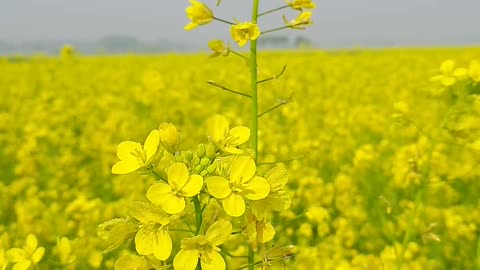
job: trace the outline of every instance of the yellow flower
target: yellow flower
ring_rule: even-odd
[[[175,127],[172,123],[168,123],[164,122],[160,124],[159,129],[159,133],[160,141],[166,150],[170,153],[174,154],[176,151],[177,145],[179,142],[179,135]]]
[[[72,254],[72,250],[71,241],[66,237],[60,237],[62,238],[57,238],[57,251],[60,262],[63,265],[68,265],[73,263],[76,259],[75,255]]]
[[[12,248],[7,251],[7,257],[10,262],[15,263],[12,269],[19,270],[24,270],[28,269],[32,266],[36,265],[42,259],[45,252],[45,247],[38,247],[38,241],[35,235],[29,234],[26,240],[26,244],[24,248]]]
[[[258,243],[264,243],[268,242],[274,238],[275,234],[275,230],[273,226],[270,222],[263,218],[259,218],[250,212],[247,216],[248,224],[246,228],[245,227],[245,232],[250,243],[254,246]]]
[[[202,270],[222,270],[226,269],[226,264],[223,258],[219,253],[220,249],[218,246],[224,243],[230,236],[232,232],[232,225],[229,221],[221,219],[212,224],[207,231],[205,235],[198,235],[192,238],[183,239],[181,249],[176,255],[173,262],[174,269],[179,270],[195,270],[198,263],[199,258]]]
[[[139,221],[138,226],[138,230],[135,236],[135,245],[137,252],[141,255],[149,255],[153,254],[158,260],[166,260],[170,256],[172,248],[172,241],[166,227],[170,223],[170,219],[164,211],[158,207],[149,203],[138,201],[134,201],[129,204],[127,210],[128,215]]]
[[[103,252],[104,254],[110,252],[118,247],[122,244],[127,240],[131,238],[135,235],[137,231],[136,227],[129,219],[125,218],[117,218],[106,221],[98,226],[98,233],[99,237],[105,240],[107,244],[107,248]],[[70,249],[69,244],[70,246],[68,238],[63,237],[61,241],[57,241],[57,245],[59,250],[60,259],[68,256],[69,252],[66,252]]]
[[[191,30],[199,26],[200,25],[204,25],[210,23],[213,19],[213,13],[204,3],[194,0],[190,0],[191,6],[189,6],[186,10],[187,17],[192,21],[183,28],[186,30]]]
[[[288,22],[284,16],[284,20],[286,24],[286,25],[293,29],[305,29],[304,27],[308,26],[312,24],[311,18],[312,16],[312,12],[306,11],[305,12],[301,12],[297,18]]]
[[[313,9],[317,6],[310,0],[287,0],[286,2],[291,8],[299,10],[303,8],[308,9]]]
[[[291,200],[289,196],[285,191],[285,187],[288,181],[288,172],[284,167],[276,166],[267,172],[264,177],[268,181],[270,188],[270,192],[267,197],[252,202],[252,209],[255,215],[258,216],[264,217],[265,211],[273,210],[274,211],[283,211],[287,209],[291,206]]]
[[[228,56],[230,52],[230,48],[221,40],[213,40],[208,43],[209,48],[213,51],[213,54],[210,55],[210,57],[224,56]]]
[[[145,168],[152,163],[154,157],[158,149],[159,143],[159,130],[152,130],[148,136],[144,144],[143,149],[141,144],[137,142],[129,141],[125,141],[120,143],[117,148],[117,156],[120,160],[112,167],[112,174],[127,174],[135,171],[141,168]]]
[[[472,60],[470,63],[468,71],[468,75],[473,82],[476,83],[480,83],[480,62],[475,60]]]
[[[117,270],[133,270],[131,269],[140,270],[146,270],[155,269],[152,265],[151,263],[147,262],[143,256],[138,256],[130,254],[124,254],[115,261],[114,265],[114,269]]]
[[[156,205],[162,206],[164,211],[170,214],[176,214],[182,212],[186,206],[185,197],[193,197],[199,193],[203,185],[203,180],[202,176],[195,174],[190,175],[188,169],[184,163],[176,162],[169,167],[167,174],[168,184],[160,182],[152,185],[147,192],[147,198]]]
[[[209,119],[207,123],[208,136],[210,140],[218,146],[222,151],[233,154],[240,154],[244,152],[236,147],[242,144],[249,139],[250,135],[250,131],[248,127],[244,126],[238,126],[231,129],[229,128],[229,124],[226,118],[222,116],[217,114]]]
[[[452,60],[446,60],[441,64],[440,69],[440,74],[435,76],[431,78],[431,81],[439,81],[443,86],[448,87],[452,85],[456,82],[458,78],[462,78],[466,76],[468,71],[464,68],[455,68],[455,62]]]
[[[255,176],[256,166],[252,158],[248,156],[238,156],[232,163],[230,169],[229,180],[220,176],[212,176],[206,179],[206,183],[210,194],[214,197],[221,200],[223,208],[227,214],[233,217],[238,217],[244,214],[246,206],[245,205],[245,199],[252,200],[259,200],[267,197],[270,191],[270,186],[267,180],[263,177]]]
[[[247,40],[255,40],[259,37],[261,33],[258,27],[255,23],[249,22],[243,22],[232,26],[230,30],[233,40],[238,43],[239,46],[242,47],[249,41]]]

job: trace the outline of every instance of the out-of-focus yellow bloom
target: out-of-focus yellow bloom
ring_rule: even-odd
[[[231,35],[234,41],[237,42],[240,47],[242,47],[250,40],[255,40],[259,37],[261,33],[260,30],[256,24],[252,22],[243,22],[232,26],[230,29]]]
[[[310,0],[286,0],[286,2],[291,8],[299,10],[302,9],[313,9],[317,6]]]
[[[165,149],[170,153],[174,154],[176,152],[177,146],[179,142],[179,135],[175,127],[172,123],[168,123],[164,122],[160,124],[159,129],[159,133],[160,141]]]
[[[244,126],[238,126],[231,129],[229,128],[229,124],[226,118],[221,115],[217,114],[210,118],[207,123],[208,136],[210,140],[218,146],[222,151],[233,154],[240,154],[244,152],[236,147],[244,143],[249,139],[250,135],[250,131],[248,127]]]
[[[160,139],[158,130],[152,130],[145,141],[144,146],[137,142],[129,141],[125,141],[120,143],[117,148],[117,156],[120,160],[112,167],[112,174],[127,174],[135,171],[143,167],[150,165],[158,149]]]
[[[285,16],[284,18],[284,22],[285,20],[286,25],[293,29],[306,29],[304,28],[313,24],[311,23],[313,23],[311,19],[312,15],[312,12],[306,11],[302,12],[293,20],[289,21],[288,22]]]
[[[162,207],[164,211],[170,214],[176,214],[182,212],[186,206],[185,197],[193,197],[199,193],[203,185],[203,180],[202,176],[195,174],[190,175],[188,169],[184,163],[176,162],[168,168],[167,174],[168,184],[160,182],[152,185],[147,192],[147,198],[153,203]]]
[[[24,248],[13,248],[7,251],[7,258],[10,262],[14,263],[13,269],[18,270],[25,270],[37,264],[42,259],[45,252],[45,247],[38,247],[38,240],[34,234],[29,234],[26,240],[26,244]]]
[[[208,6],[203,3],[196,0],[190,0],[191,6],[187,7],[186,11],[187,17],[192,21],[183,28],[186,30],[191,30],[199,26],[200,25],[204,25],[210,23],[213,19],[213,13],[208,7]]]
[[[230,48],[221,40],[212,40],[208,43],[208,47],[214,52],[209,56],[211,57],[224,56],[228,56],[230,52]]]
[[[228,180],[220,176],[212,176],[206,179],[206,183],[210,194],[214,197],[221,200],[223,208],[227,214],[233,217],[238,217],[244,214],[245,210],[245,199],[252,200],[259,200],[267,197],[270,191],[270,186],[267,180],[263,177],[255,176],[256,166],[252,158],[248,156],[237,156],[230,168],[230,179]]]
[[[146,261],[144,257],[137,256],[129,254],[125,254],[116,260],[114,267],[115,270],[133,270],[131,269],[140,270],[147,270],[154,269],[150,263]]]
[[[76,259],[75,255],[72,254],[72,252],[71,241],[66,237],[60,237],[62,238],[57,238],[57,244],[56,246],[59,259],[61,264],[64,265],[68,265],[73,263]]]
[[[220,249],[218,246],[224,243],[230,236],[232,232],[232,225],[229,221],[221,219],[212,224],[207,231],[205,235],[198,235],[192,238],[189,238],[182,240],[181,250],[178,252],[173,261],[174,269],[183,270],[194,270],[198,264],[198,260],[200,257],[200,262],[202,269],[211,270],[222,270],[226,269],[226,264],[223,258],[219,253]]]
[[[127,214],[139,221],[138,230],[135,236],[135,245],[137,252],[141,255],[149,255],[153,254],[158,260],[166,260],[170,256],[172,248],[172,241],[166,227],[170,222],[170,220],[166,213],[160,208],[152,204],[138,201],[134,201],[128,205]]]
[[[480,81],[480,62],[475,60],[472,60],[470,63],[468,71],[468,75],[473,82],[475,83],[479,83]]]
[[[431,81],[439,81],[443,86],[447,87],[452,86],[456,82],[458,78],[462,78],[466,76],[467,72],[468,71],[464,68],[455,68],[455,62],[452,60],[446,60],[441,64],[440,69],[440,74],[435,76],[431,77]]]

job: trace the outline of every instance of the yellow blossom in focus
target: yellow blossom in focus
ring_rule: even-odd
[[[192,21],[183,28],[186,30],[191,30],[201,25],[204,25],[210,23],[213,19],[213,12],[203,3],[196,0],[190,0],[191,6],[187,7],[186,11],[187,17]]]
[[[270,191],[270,186],[267,180],[263,177],[255,176],[256,168],[254,160],[248,156],[238,156],[233,162],[230,168],[230,180],[220,176],[212,176],[206,179],[206,183],[210,194],[214,197],[221,200],[223,208],[227,214],[233,217],[238,217],[244,214],[246,208],[245,199],[253,201],[266,198]]]
[[[117,218],[106,221],[98,226],[98,236],[106,241],[107,247],[103,252],[104,254],[112,251],[117,248],[127,240],[131,238],[136,234],[137,230],[135,225],[129,220],[125,218]],[[60,258],[67,260],[71,248],[69,239],[64,237],[58,241],[57,240],[57,245]]]
[[[168,169],[167,174],[168,184],[161,182],[153,184],[147,191],[147,198],[156,205],[162,206],[164,211],[170,214],[176,214],[182,212],[186,206],[185,197],[193,197],[199,193],[203,185],[203,180],[202,176],[195,174],[189,175],[188,169],[184,163],[176,162]]]
[[[313,9],[317,6],[310,0],[287,0],[286,2],[291,8],[299,10],[302,9]]]
[[[291,206],[291,200],[289,195],[285,190],[286,185],[288,181],[288,172],[284,167],[276,166],[269,170],[263,177],[268,181],[270,187],[270,191],[268,196],[260,200],[252,201],[252,209],[255,215],[260,216],[264,216],[264,212],[272,210],[275,211],[283,211],[287,209]]]
[[[224,56],[228,56],[230,52],[230,48],[221,40],[211,40],[210,42],[209,40],[208,47],[214,52],[209,56],[211,57]]]
[[[222,270],[226,269],[226,264],[224,258],[219,254],[220,249],[218,246],[224,243],[230,236],[232,232],[232,225],[229,221],[221,219],[212,224],[204,235],[198,235],[191,238],[183,239],[182,242],[181,249],[174,258],[173,265],[175,270],[192,270],[196,269],[199,258],[200,260],[201,268],[205,270]]]
[[[250,243],[254,248],[257,243],[266,243],[273,239],[275,235],[275,230],[273,226],[269,221],[264,218],[258,217],[252,214],[248,214],[247,217],[248,224],[244,231],[245,232]]]
[[[168,232],[167,226],[170,222],[170,220],[166,213],[160,208],[151,204],[139,201],[135,201],[128,204],[127,214],[138,221],[138,230],[135,236],[135,243],[136,251],[141,255],[149,255],[153,254],[158,260],[166,260],[170,256],[172,248],[172,241]]]
[[[306,11],[302,12],[293,20],[289,21],[288,22],[285,16],[284,18],[284,22],[285,20],[286,25],[293,29],[306,29],[304,28],[313,24],[311,23],[313,23],[311,19],[312,15],[312,12]]]
[[[243,22],[232,26],[230,29],[231,35],[234,41],[237,42],[240,47],[243,47],[250,40],[255,40],[259,37],[261,33],[256,23],[250,22]]]
[[[144,168],[151,164],[154,157],[158,149],[160,139],[158,130],[152,130],[145,141],[144,146],[137,142],[129,141],[125,141],[120,143],[117,148],[117,156],[120,160],[112,167],[112,174],[127,174],[135,171],[141,168]]]
[[[249,139],[250,135],[250,131],[248,127],[244,126],[238,126],[230,129],[229,124],[226,118],[221,115],[217,114],[209,119],[207,123],[208,136],[210,140],[218,146],[222,151],[233,154],[240,154],[244,152],[236,147],[244,143]]]
[[[14,263],[13,270],[25,270],[30,268],[37,264],[42,259],[45,252],[45,247],[38,247],[38,240],[34,234],[29,234],[26,240],[26,244],[24,248],[12,248],[7,251],[7,257],[8,261]]]
[[[179,142],[179,135],[175,127],[172,123],[168,123],[164,122],[160,124],[159,129],[159,133],[160,141],[165,149],[170,153],[174,154],[176,151],[177,146]]]

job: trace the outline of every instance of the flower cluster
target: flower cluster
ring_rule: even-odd
[[[190,150],[179,150],[180,137],[175,126],[170,123],[162,123],[159,128],[150,132],[143,146],[139,143],[130,141],[121,142],[117,148],[117,156],[120,160],[111,168],[114,174],[128,174],[136,171],[142,174],[148,174],[156,178],[156,182],[149,187],[146,193],[147,201],[132,201],[128,205],[126,214],[129,218],[118,218],[107,221],[99,226],[99,234],[109,243],[105,252],[110,252],[130,238],[135,238],[135,247],[138,254],[165,262],[173,259],[174,269],[194,269],[199,261],[203,269],[226,269],[225,257],[230,253],[222,253],[219,246],[229,241],[233,228],[244,233],[245,244],[256,246],[271,241],[276,233],[269,220],[273,211],[283,211],[289,208],[291,204],[290,198],[285,190],[288,177],[284,168],[274,167],[263,175],[259,175],[254,159],[249,155],[250,150],[240,147],[249,139],[250,129],[244,126],[231,127],[225,116],[214,115],[207,122],[207,141]],[[206,212],[223,207],[224,213],[220,213],[215,217],[207,217]],[[181,240],[180,250],[173,248],[178,246],[171,239]],[[124,264],[121,258],[116,267],[121,270]],[[196,226],[189,226],[190,219],[196,221]],[[192,236],[179,238],[187,231]],[[148,261],[139,260],[137,268]],[[176,230],[183,232],[177,236]],[[239,243],[239,239],[233,241]]]

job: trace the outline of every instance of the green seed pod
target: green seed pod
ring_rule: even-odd
[[[207,146],[206,151],[206,157],[210,159],[211,159],[215,158],[216,154],[216,147],[213,143],[209,143]]]
[[[202,165],[204,167],[208,166],[210,163],[210,159],[209,159],[205,157],[200,160],[200,165]]]
[[[201,176],[203,177],[208,174],[208,171],[206,170],[202,170],[200,173]]]
[[[208,173],[212,173],[215,172],[215,171],[217,167],[218,166],[214,163],[210,165],[207,167],[207,169]]]
[[[204,144],[202,143],[197,146],[196,153],[199,158],[203,158],[205,156],[206,152],[206,148]]]

